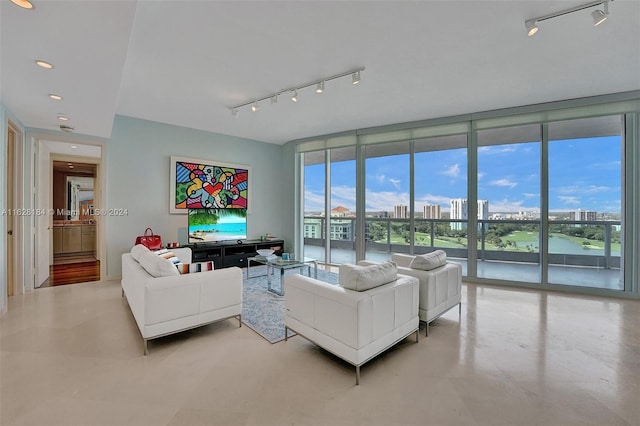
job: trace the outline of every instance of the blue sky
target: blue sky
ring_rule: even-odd
[[[564,211],[580,209],[602,212],[620,213],[621,199],[621,137],[608,137],[553,141],[549,143],[549,202],[551,211]],[[478,199],[488,199],[490,212],[516,212],[520,210],[540,210],[540,142],[480,147],[478,151]],[[466,148],[416,154],[416,177],[415,181],[416,205],[419,210],[426,204],[439,204],[444,211],[448,211],[450,198],[467,198],[467,169]],[[409,205],[409,154],[366,159],[366,211],[392,211],[394,205]],[[355,161],[332,162],[332,208],[341,205],[355,212]],[[305,211],[322,211],[324,199],[324,165],[314,165],[305,167]]]

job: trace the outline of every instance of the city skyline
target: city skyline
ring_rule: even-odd
[[[619,215],[621,207],[621,136],[549,141],[549,211],[574,211],[579,209]],[[478,151],[478,199],[488,199],[490,212],[540,211],[540,142],[531,142],[480,147]],[[440,205],[442,212],[450,212],[451,199],[467,198],[467,173],[466,148],[415,153],[415,211],[422,212],[424,205]],[[392,212],[396,205],[409,205],[409,154],[366,159],[365,193],[366,211]],[[332,192],[331,207],[342,206],[355,212],[355,160],[331,163]],[[324,164],[305,166],[305,211],[321,211],[324,207]]]

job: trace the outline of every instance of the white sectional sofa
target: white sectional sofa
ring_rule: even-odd
[[[146,262],[153,264],[149,269],[155,274],[150,273],[140,264],[145,262],[134,259],[131,252],[122,254],[122,291],[129,305],[144,341],[144,354],[147,355],[147,341],[153,339],[233,317],[238,318],[241,326],[242,296],[242,270],[235,267],[181,275],[173,264],[148,251],[149,256],[154,256],[169,265],[162,264],[151,258],[146,258]],[[186,248],[172,250],[182,263],[191,263],[191,250]]]
[[[312,278],[297,274],[285,276],[285,337],[291,330],[355,366],[356,370],[356,385],[360,380],[360,366],[413,333],[418,337],[419,324],[418,313],[418,279],[398,274],[394,264],[394,273],[393,280],[369,289],[358,291],[338,285],[334,285]],[[343,285],[345,271],[355,265],[341,265],[340,270],[340,281]],[[378,278],[364,272],[364,281]],[[391,279],[386,276],[381,282]]]

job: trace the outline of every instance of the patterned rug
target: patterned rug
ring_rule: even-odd
[[[255,331],[271,343],[275,343],[284,340],[284,306],[285,296],[279,296],[267,290],[266,267],[251,267],[251,278],[243,278],[243,298],[242,323]],[[318,269],[318,279],[333,284],[338,284],[338,275],[333,273]],[[280,281],[277,269],[272,277],[273,286],[279,289]],[[285,275],[299,272],[299,270],[288,270]]]

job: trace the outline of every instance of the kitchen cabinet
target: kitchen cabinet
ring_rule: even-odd
[[[54,226],[53,231],[53,251],[54,255],[62,255],[62,254],[95,252],[96,246],[96,226],[83,224],[77,225],[66,225]]]

